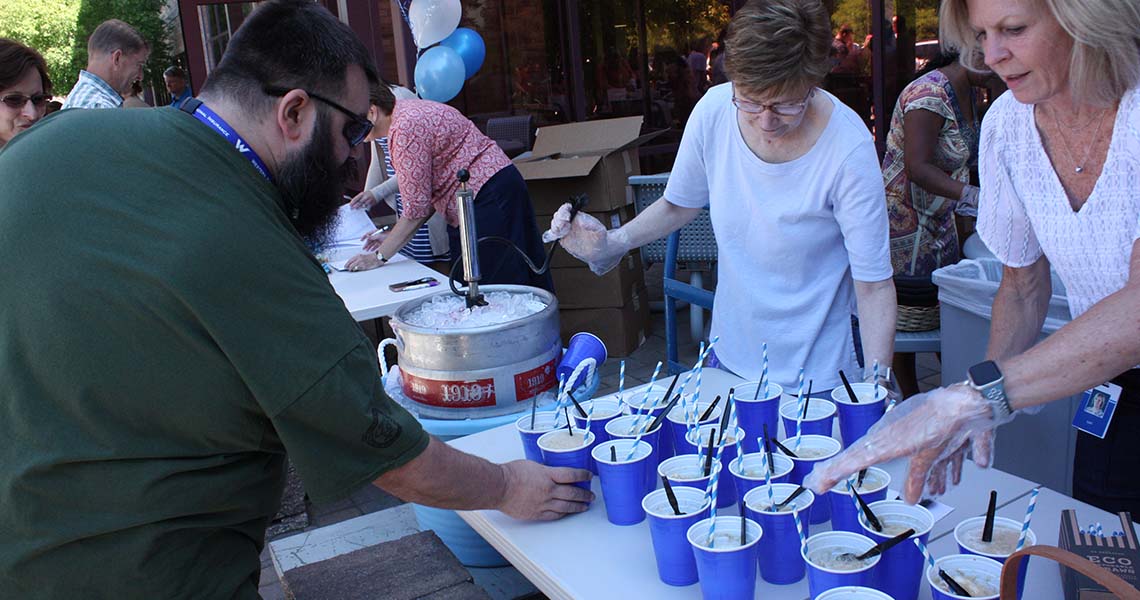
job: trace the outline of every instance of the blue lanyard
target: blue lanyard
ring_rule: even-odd
[[[273,178],[266,166],[257,154],[233,128],[213,111],[196,99],[189,99],[181,105],[180,109],[190,114],[195,118],[208,126],[221,136],[242,154],[266,180],[273,184]]]

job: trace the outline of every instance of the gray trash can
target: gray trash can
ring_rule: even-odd
[[[1001,280],[1003,265],[995,258],[970,259],[936,270],[931,277],[939,289],[943,385],[965,380],[968,368],[984,359],[989,337],[993,302]],[[1072,462],[1075,450],[1076,430],[1070,425],[1081,396],[1073,396],[1044,406],[1035,414],[1023,414],[997,431],[995,467],[1067,494],[1071,493]],[[1067,299],[1063,285],[1054,272],[1052,281],[1053,291],[1039,341],[1071,320]]]

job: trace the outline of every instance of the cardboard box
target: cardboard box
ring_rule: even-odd
[[[599,212],[585,211],[611,229],[617,228],[631,221],[636,215],[635,207],[631,205],[616,210]],[[559,249],[555,254],[551,264],[552,268],[564,268],[571,267],[586,268],[587,264],[579,260],[563,249]],[[545,231],[549,228],[552,215],[536,215],[538,231]],[[634,251],[640,253],[640,250]]]
[[[626,305],[636,290],[645,289],[644,273],[639,252],[635,251],[625,255],[618,265],[604,275],[598,276],[587,267],[561,268],[552,268],[551,272],[560,308],[571,309],[594,308],[619,308]]]
[[[637,147],[662,132],[641,135],[642,116],[615,119],[599,120],[544,127],[538,130],[533,150],[527,155],[516,158],[514,162],[526,181],[536,214],[552,214],[573,195],[588,194],[589,208],[593,211],[610,211],[633,203],[633,192],[628,186],[628,177],[641,174]]]
[[[1137,571],[1140,566],[1140,554],[1130,512],[1119,512],[1120,524],[1104,523],[1105,531],[1110,533],[1114,530],[1125,531],[1125,537],[1105,537],[1082,534],[1076,511],[1071,509],[1062,511],[1058,547],[1085,558],[1122,578],[1133,587],[1140,587]],[[1114,600],[1116,597],[1094,581],[1076,571],[1062,566],[1061,576],[1066,600]]]
[[[639,289],[634,292],[626,305],[619,308],[605,308],[560,310],[560,318],[562,338],[564,345],[574,333],[585,331],[595,334],[604,342],[610,357],[626,357],[642,345],[650,332],[650,312],[644,289]]]

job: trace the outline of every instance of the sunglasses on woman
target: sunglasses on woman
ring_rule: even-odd
[[[3,95],[0,99],[7,107],[17,110],[24,108],[29,101],[30,101],[35,109],[44,109],[50,97],[51,96],[41,93],[30,96],[18,93]]]
[[[310,97],[323,103],[345,114],[349,119],[345,124],[342,130],[342,134],[352,148],[358,145],[368,136],[374,126],[371,121],[357,114],[337,103],[329,99],[307,90],[303,90]],[[287,94],[292,88],[267,86],[262,89],[266,94],[275,97],[281,97]]]

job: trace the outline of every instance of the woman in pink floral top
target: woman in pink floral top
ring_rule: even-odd
[[[395,100],[392,94],[375,94],[380,100],[374,124],[375,135],[388,137],[391,157],[403,199],[403,213],[389,234],[380,242],[372,242],[364,247],[377,254],[361,254],[346,266],[359,270],[376,268],[393,256],[409,241],[419,227],[438,211],[447,220],[452,262],[459,257],[458,210],[454,197],[460,186],[457,176],[458,170],[465,169],[471,174],[467,185],[475,194],[475,219],[479,238],[495,235],[509,239],[537,264],[544,262],[544,252],[525,182],[518,170],[495,143],[479,131],[472,122],[451,106],[431,101],[415,99]],[[484,243],[478,247],[483,283],[531,285],[554,291],[549,273],[536,276],[514,250],[502,245]]]

